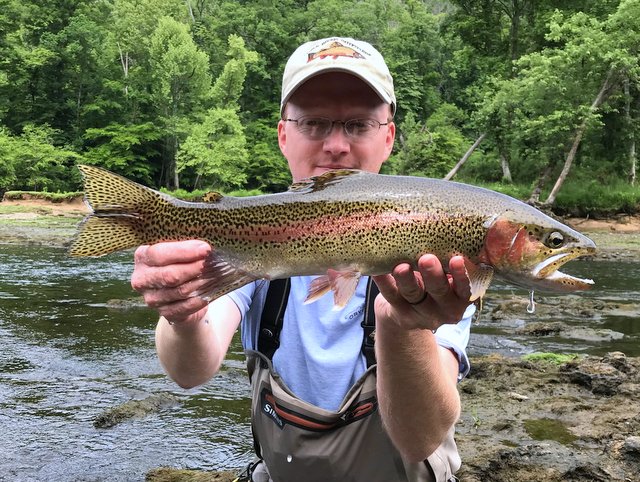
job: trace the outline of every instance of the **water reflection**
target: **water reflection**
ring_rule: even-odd
[[[231,352],[219,376],[203,387],[188,391],[180,389],[164,375],[155,354],[152,335],[157,315],[145,308],[119,309],[108,300],[124,300],[136,296],[128,284],[133,262],[131,253],[120,253],[99,259],[71,259],[61,249],[3,246],[0,253],[0,337],[3,341],[0,360],[0,445],[3,449],[0,472],[7,480],[142,480],[149,469],[160,466],[209,469],[237,468],[249,461],[252,448],[249,424],[248,382],[239,338],[234,339]],[[619,303],[618,311],[561,317],[563,324],[581,329],[607,329],[624,335],[619,339],[586,341],[559,337],[533,337],[514,333],[514,329],[538,319],[546,298],[536,293],[537,313],[529,316],[525,311],[499,324],[486,317],[473,329],[471,352],[496,351],[517,354],[532,351],[574,351],[597,354],[617,350],[639,356],[640,321],[635,304],[640,297],[640,263],[601,262],[573,263],[566,272],[596,279],[596,290],[582,295],[585,300],[601,300]],[[103,411],[131,399],[166,392],[179,396],[183,404],[139,420],[132,420],[109,429],[94,429],[92,420]],[[491,288],[484,313],[490,313],[494,297],[514,292],[526,304],[528,292],[498,283]]]

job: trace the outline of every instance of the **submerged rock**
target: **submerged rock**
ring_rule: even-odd
[[[96,417],[93,424],[97,428],[109,428],[129,419],[140,418],[178,404],[179,400],[176,396],[169,394],[155,394],[141,400],[130,400],[114,408],[107,410]]]
[[[145,482],[233,482],[237,477],[236,472],[226,471],[213,472],[176,469],[165,467],[150,470],[146,475]]]

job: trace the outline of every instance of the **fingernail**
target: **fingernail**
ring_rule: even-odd
[[[196,248],[196,250],[199,255],[204,256],[208,254],[210,250],[210,245],[204,242],[201,242]]]

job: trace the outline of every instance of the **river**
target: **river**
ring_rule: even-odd
[[[0,247],[0,335],[3,341],[0,353],[0,480],[39,481],[141,481],[148,470],[162,466],[216,470],[238,468],[250,460],[252,448],[249,421],[248,381],[244,369],[244,357],[237,336],[220,375],[200,389],[182,390],[165,376],[154,352],[153,331],[156,315],[142,305],[123,309],[111,300],[126,300],[136,296],[128,284],[132,268],[132,253],[120,253],[97,259],[71,259],[62,249],[7,245]],[[572,263],[566,272],[595,279],[597,287],[593,291],[568,298],[537,297],[538,307],[546,305],[559,306],[557,311],[547,309],[546,321],[556,322],[564,299],[594,307],[592,311],[576,310],[572,317],[562,311],[561,322],[574,330],[541,337],[523,333],[522,328],[532,321],[541,322],[539,314],[528,315],[524,309],[512,316],[494,319],[497,303],[512,296],[526,301],[528,293],[500,283],[492,285],[482,317],[474,327],[469,350],[472,355],[495,351],[517,355],[537,351],[577,352],[595,355],[617,350],[636,356],[640,355],[640,316],[636,306],[640,296],[640,261],[604,260]],[[94,428],[93,421],[101,413],[124,402],[160,393],[173,394],[181,400],[179,405],[139,419],[133,419],[107,429]],[[603,304],[614,309],[597,309]]]

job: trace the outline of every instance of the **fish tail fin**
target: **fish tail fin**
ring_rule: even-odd
[[[69,249],[69,254],[76,257],[87,256],[98,256],[156,241],[148,232],[149,216],[145,216],[145,211],[150,211],[154,207],[169,202],[163,194],[98,167],[85,165],[78,165],[84,179],[85,201],[92,211],[79,226],[78,232]]]

